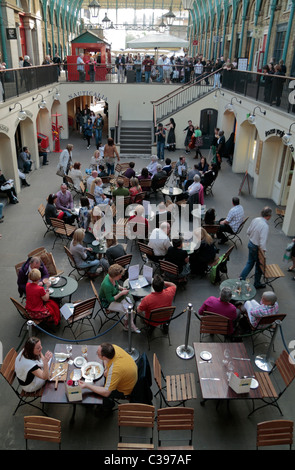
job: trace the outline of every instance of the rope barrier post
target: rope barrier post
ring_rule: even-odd
[[[255,361],[255,363],[259,369],[269,372],[270,372],[274,365],[275,361],[270,356],[278,329],[279,325],[281,324],[281,320],[276,320],[275,323],[275,330],[274,332],[267,352],[266,355],[262,355],[256,356]]]
[[[133,310],[132,306],[128,306],[128,348],[125,349],[126,352],[133,358],[135,362],[138,360],[139,356],[139,352],[134,348],[132,348],[132,338],[131,321]]]
[[[190,302],[188,305],[188,310],[187,321],[185,339],[185,344],[183,345],[178,346],[176,350],[176,353],[180,358],[185,359],[191,359],[194,355],[194,351],[193,347],[188,345],[188,341],[190,326],[191,317],[192,309],[192,305]]]
[[[32,331],[32,330],[34,323],[32,320],[28,320],[30,321],[27,321],[27,326],[29,337],[33,336]]]

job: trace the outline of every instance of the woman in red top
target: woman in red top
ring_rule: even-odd
[[[49,298],[49,290],[40,285],[41,275],[40,271],[37,269],[32,269],[30,272],[28,277],[29,281],[26,286],[26,309],[28,313],[33,320],[46,320],[52,322],[56,325],[58,325],[60,321],[60,311],[58,305],[54,301]]]
[[[134,177],[133,176],[130,180],[130,184],[131,186],[129,190],[129,191],[131,198],[131,203],[134,203],[135,197],[138,193],[142,192],[142,189],[139,183],[139,182],[138,178]]]

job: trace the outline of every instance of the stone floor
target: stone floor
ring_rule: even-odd
[[[19,195],[19,204],[6,206],[4,223],[0,226],[1,240],[1,287],[0,294],[1,316],[1,338],[3,358],[11,347],[20,349],[26,336],[18,336],[22,321],[9,297],[19,299],[16,282],[15,264],[26,259],[28,252],[43,245],[50,252],[55,238],[50,233],[44,238],[45,227],[37,210],[40,203],[46,203],[47,195],[58,190],[61,180],[55,173],[59,155],[53,152],[49,156],[49,165],[32,172],[27,179],[31,186],[23,189]],[[217,410],[215,402],[207,402],[205,406],[200,406],[200,390],[197,382],[198,398],[187,405],[195,408],[195,427],[193,443],[196,450],[255,450],[256,426],[258,422],[280,418],[278,411],[270,406],[254,414],[251,418],[247,417],[252,405],[246,400],[231,402],[229,408],[222,402]],[[74,422],[71,418],[73,407],[66,405],[46,406],[49,416],[62,420],[62,447],[66,450],[103,450],[108,451],[116,449],[118,440],[117,417],[116,411],[106,419],[98,418],[91,407],[78,405]],[[283,260],[284,251],[289,239],[281,230],[281,226],[274,227],[274,216],[270,221],[270,230],[267,255],[270,263],[278,263],[286,274],[284,278],[277,280],[274,285],[281,311],[288,315],[282,325],[282,332],[276,336],[274,358],[294,339],[294,320],[293,307],[295,298],[292,274],[287,272],[287,265]],[[170,325],[171,347],[165,338],[154,340],[149,351],[144,335],[132,335],[132,345],[141,353],[146,352],[152,365],[152,353],[156,351],[165,373],[187,371],[196,372],[196,359],[182,360],[176,354],[176,348],[185,342],[186,315],[180,315]],[[0,450],[21,450],[25,448],[23,436],[23,416],[35,413],[29,406],[22,407],[13,415],[17,403],[16,398],[7,384],[1,376],[0,381]],[[218,218],[225,216],[230,208],[232,196],[238,194],[243,175],[234,174],[225,160],[213,190],[214,196],[207,196],[205,202],[207,208],[215,207]],[[208,278],[189,280],[186,289],[178,292],[175,301],[177,315],[183,310],[190,301],[196,311],[209,295],[218,295],[219,287],[211,284]],[[247,259],[247,226],[241,235],[243,243],[233,250],[228,267],[230,279],[238,276]],[[95,147],[86,150],[86,142],[77,134],[73,133],[68,141],[62,142],[63,149],[68,142],[74,144],[73,160],[82,162],[83,171],[88,166]],[[272,201],[252,198],[245,184],[240,198],[246,214],[251,219],[257,216],[266,204],[276,209]],[[114,342],[124,348],[128,347],[128,336],[119,325],[106,334],[98,335],[90,344],[98,344],[102,341]],[[294,420],[295,415],[293,403],[294,385],[282,396],[281,405],[285,418]],[[57,241],[53,253],[57,266],[67,274],[71,270],[63,248],[63,242]],[[51,335],[36,331],[37,335],[41,338],[44,350],[53,350],[55,344],[63,333],[63,324]],[[85,299],[93,295],[89,280],[82,280],[73,299]],[[199,322],[193,314],[189,334],[189,344],[199,340]],[[254,359],[256,355],[267,351],[267,345],[263,344],[256,349],[253,357],[250,341],[244,340],[250,356]],[[150,161],[132,157],[138,171]],[[34,449],[50,449],[50,445],[31,442],[30,447]],[[182,148],[172,154],[165,152],[175,161],[183,152]],[[140,261],[138,253],[133,249],[133,265]],[[191,153],[186,157],[190,166],[195,162]],[[74,339],[67,330],[64,335],[70,342]],[[224,252],[229,246],[223,245],[219,253]],[[95,282],[98,289],[101,281],[100,276]],[[153,402],[157,408],[160,402],[156,398]],[[260,299],[260,290],[255,298]],[[153,392],[157,390],[153,381]],[[100,326],[97,318],[95,326]],[[159,193],[157,201],[162,200]],[[86,333],[82,338],[90,337]],[[203,152],[208,156],[208,149]]]

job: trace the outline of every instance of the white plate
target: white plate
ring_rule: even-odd
[[[95,380],[97,380],[102,376],[104,372],[104,368],[102,364],[97,362],[88,362],[84,365],[83,365],[81,370],[82,372],[82,376],[86,381],[91,382]]]
[[[258,388],[259,384],[257,380],[253,378],[252,379],[250,387],[251,389],[255,389]]]
[[[93,247],[94,246],[98,246],[99,245],[99,241],[95,240],[92,242]]]
[[[53,286],[54,285],[60,280],[60,277],[49,277],[49,280]]]
[[[80,368],[85,364],[86,360],[84,357],[80,356],[79,356],[75,358],[74,361],[73,360],[75,366]]]
[[[58,362],[64,362],[68,359],[69,355],[66,353],[57,353],[55,356],[55,361]]]
[[[212,358],[212,354],[210,352],[206,351],[202,351],[200,354],[201,359],[206,360],[204,361],[208,361]]]

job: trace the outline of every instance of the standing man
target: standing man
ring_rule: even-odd
[[[120,54],[116,57],[115,64],[117,68],[118,76],[118,83],[124,83],[125,79],[125,57]]]
[[[163,160],[164,162],[164,152],[165,144],[166,132],[164,128],[162,123],[159,123],[158,126],[157,131],[155,134],[157,137],[157,155],[159,160]]]
[[[261,278],[262,272],[260,266],[258,252],[259,247],[262,251],[266,251],[266,244],[268,236],[269,230],[268,220],[271,218],[272,213],[272,209],[266,206],[261,212],[261,216],[253,219],[247,231],[247,235],[249,236],[248,251],[249,249],[248,259],[247,263],[240,276],[244,281],[254,266],[255,264],[255,274],[254,285],[256,289],[265,287],[265,284],[261,284]]]
[[[162,84],[163,80],[163,64],[164,62],[162,54],[158,59],[157,64],[159,75],[156,80],[157,82],[161,82]]]
[[[226,233],[230,233],[231,234],[236,233],[241,224],[244,220],[244,210],[242,206],[238,197],[233,197],[232,200],[233,207],[230,209],[226,218],[219,221],[219,229],[216,237],[220,239],[219,244],[225,244],[228,240]]]
[[[145,83],[149,83],[150,82],[151,72],[152,65],[154,65],[154,61],[152,59],[151,60],[149,55],[147,55],[145,59],[142,63],[143,67],[144,65],[145,75]]]
[[[57,52],[53,59],[53,63],[57,65],[57,73],[58,77],[60,76],[61,68],[61,59]]]
[[[77,70],[79,73],[79,80],[80,82],[84,82],[85,80],[85,66],[84,57],[84,53],[80,53],[77,59]]]

